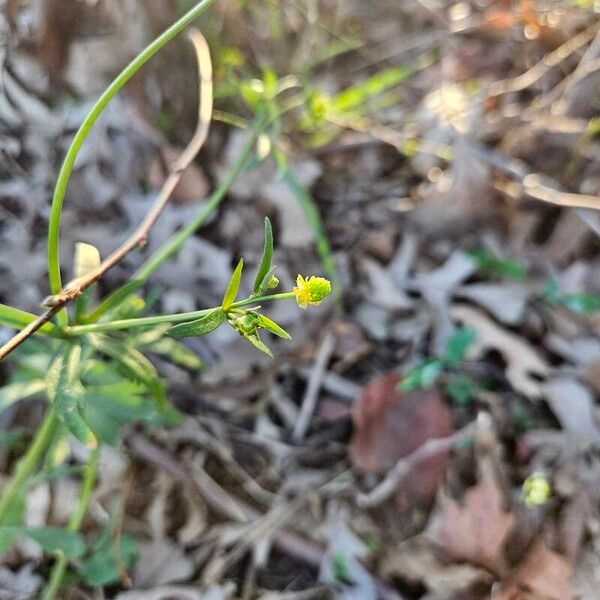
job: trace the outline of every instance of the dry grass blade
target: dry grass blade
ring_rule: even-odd
[[[0,362],[7,356],[48,322],[64,307],[78,297],[90,286],[99,280],[104,274],[123,260],[131,251],[145,243],[151,229],[168,203],[182,176],[202,148],[207,138],[212,117],[213,99],[212,61],[208,45],[204,36],[196,29],[190,31],[189,36],[194,47],[197,59],[200,84],[198,118],[197,128],[192,139],[175,163],[171,172],[162,187],[152,207],[142,222],[131,236],[96,268],[83,277],[74,280],[67,284],[60,294],[47,300],[46,304],[51,303],[51,308],[32,323],[18,333],[0,348]]]
[[[293,438],[295,442],[300,442],[303,438],[308,428],[317,403],[318,396],[328,362],[334,347],[334,336],[328,331],[318,351],[315,363],[302,404],[302,408],[293,433]]]
[[[525,72],[520,75],[513,78],[495,82],[490,87],[488,93],[490,97],[502,95],[507,93],[520,91],[529,87],[541,79],[550,70],[571,56],[593,39],[598,30],[598,23],[594,24],[568,40],[563,44],[553,51],[545,55],[543,59]]]
[[[560,206],[576,208],[587,208],[596,210],[600,210],[600,197],[592,195],[563,192],[543,184],[539,175],[535,174],[531,174],[524,178],[522,183],[524,192],[532,198]]]

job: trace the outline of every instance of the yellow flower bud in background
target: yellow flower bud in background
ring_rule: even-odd
[[[298,305],[304,309],[311,305],[318,306],[331,291],[331,283],[325,278],[315,276],[311,276],[305,279],[302,275],[297,275],[296,285],[293,289]]]
[[[548,501],[552,494],[552,490],[550,482],[547,476],[544,473],[536,472],[527,477],[523,484],[523,496],[525,504],[530,507],[543,505]]]

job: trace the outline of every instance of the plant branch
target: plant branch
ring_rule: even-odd
[[[153,326],[168,323],[173,324],[200,319],[220,307],[213,307],[191,312],[118,320],[102,323],[95,323],[80,325],[76,325],[65,328],[64,331],[67,335],[78,336],[91,333],[98,333],[128,329],[145,326]],[[295,297],[294,292],[284,292],[282,293],[258,297],[251,297],[232,304],[229,310],[251,305],[256,305],[262,302],[285,299],[290,299]]]
[[[183,174],[192,162],[206,141],[210,125],[213,103],[212,67],[209,49],[205,39],[199,31],[193,29],[189,34],[197,55],[200,85],[197,129],[192,139],[174,165],[171,172],[162,187],[152,207],[142,222],[131,236],[96,268],[69,283],[60,293],[47,299],[44,303],[51,304],[49,310],[19,332],[0,349],[0,361],[45,325],[67,305],[78,297],[88,288],[95,283],[108,271],[123,260],[134,249],[145,244],[150,231],[169,201]]]
[[[7,511],[14,500],[19,493],[23,485],[37,467],[42,455],[49,445],[53,437],[59,422],[58,417],[53,409],[49,408],[40,427],[27,452],[19,461],[12,477],[6,486],[2,491],[0,498],[0,525],[2,523]]]
[[[97,476],[99,464],[99,449],[95,448],[91,453],[87,463],[84,468],[83,479],[80,491],[79,502],[69,521],[68,530],[76,533],[80,528],[89,505]],[[60,587],[68,562],[66,555],[59,551],[48,584],[43,595],[43,600],[53,600]]]
[[[57,181],[51,207],[48,234],[48,262],[50,289],[53,294],[59,294],[62,289],[59,254],[60,222],[63,204],[69,179],[75,163],[76,158],[89,132],[96,121],[108,104],[137,71],[161,49],[189,25],[203,12],[215,2],[215,0],[201,0],[175,23],[153,41],[122,71],[101,96],[83,121],[73,140],[62,165]],[[59,319],[59,324],[66,324],[66,315],[61,311]]]
[[[248,164],[258,137],[265,127],[267,122],[265,118],[259,117],[256,122],[251,135],[234,164],[229,170],[225,177],[211,195],[196,217],[169,240],[144,262],[132,276],[130,282],[115,290],[100,303],[96,309],[86,316],[85,321],[89,323],[93,323],[106,313],[109,308],[113,309],[119,306],[127,295],[122,293],[127,290],[131,293],[130,283],[136,282],[138,289],[143,286],[150,276],[172,256],[178,252],[183,245],[204,223],[209,216],[219,205],[235,180]],[[120,296],[124,296],[121,301],[116,301]]]

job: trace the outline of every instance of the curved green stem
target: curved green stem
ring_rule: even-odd
[[[48,237],[48,266],[50,287],[53,294],[58,294],[62,289],[59,254],[60,222],[63,204],[69,179],[77,156],[82,145],[94,124],[107,105],[136,72],[163,47],[175,37],[205,10],[217,0],[202,0],[151,43],[121,72],[100,97],[86,117],[77,132],[69,148],[58,177],[53,197],[49,222]],[[63,309],[57,316],[59,324],[63,325],[67,324],[67,312]]]
[[[69,520],[68,529],[76,533],[80,528],[88,508],[98,471],[99,461],[99,449],[97,448],[91,452],[88,462],[84,468],[83,475],[83,479],[80,491],[79,502],[75,511]],[[56,556],[56,562],[52,570],[48,584],[43,595],[43,600],[53,600],[60,587],[68,562],[68,560],[64,553],[60,552]]]
[[[73,326],[64,328],[64,332],[68,335],[78,336],[91,333],[97,333],[135,328],[135,327],[152,326],[168,323],[173,324],[195,320],[205,316],[219,307],[214,307],[196,311],[184,313],[129,319],[117,320],[105,323],[97,323]],[[262,302],[285,299],[290,299],[296,297],[293,291],[258,297],[252,297],[236,302],[229,309],[234,309],[246,306],[259,304]]]
[[[26,453],[19,461],[12,477],[2,492],[0,499],[0,525],[2,523],[7,511],[14,500],[21,490],[24,484],[35,470],[39,463],[43,454],[49,445],[53,437],[59,422],[58,417],[53,409],[49,408],[40,427],[39,428],[33,441]]]

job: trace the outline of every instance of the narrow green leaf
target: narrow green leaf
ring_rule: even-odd
[[[243,267],[243,259],[241,259],[238,264],[234,271],[222,301],[222,310],[228,310],[234,302],[238,292],[240,284]]]
[[[87,337],[91,344],[99,351],[114,360],[132,380],[137,381],[145,385],[148,390],[156,397],[161,407],[165,407],[166,401],[164,386],[153,364],[138,350],[132,345],[120,340],[116,340],[105,335],[94,334]]]
[[[258,335],[258,333],[254,333],[252,334],[248,334],[244,336],[253,346],[273,359],[273,355],[269,347],[264,344]]]
[[[173,363],[181,367],[194,371],[202,371],[205,367],[204,363],[196,353],[182,343],[170,338],[165,337],[148,346],[148,351],[167,357]]]
[[[126,534],[121,537],[119,545],[115,543],[109,536],[103,536],[101,543],[94,548],[91,556],[82,562],[78,572],[88,586],[94,588],[100,588],[115,582],[119,581],[123,569],[128,570],[133,564],[138,554],[138,548],[133,536]]]
[[[467,252],[468,256],[475,261],[479,269],[497,274],[502,277],[522,280],[526,278],[527,274],[527,267],[514,260],[497,258],[496,256],[487,250],[482,249],[480,250],[474,250]]]
[[[85,418],[93,432],[100,442],[109,446],[116,447],[120,439],[121,423],[107,412],[103,407],[99,408],[91,403],[87,403],[84,410]]]
[[[474,341],[477,331],[471,328],[461,328],[451,335],[447,342],[444,357],[444,361],[450,366],[454,366],[463,361],[468,350],[471,344]]]
[[[26,506],[26,499],[24,491],[20,490],[13,499],[5,511],[0,527],[0,557],[11,547],[14,537],[10,532],[10,527],[20,527],[24,521]]]
[[[336,95],[332,100],[332,107],[338,111],[350,111],[359,107],[369,100],[402,83],[417,70],[411,65],[400,65],[385,69],[373,75],[365,81],[347,88]]]
[[[254,296],[259,296],[263,295],[273,288],[271,288],[271,281],[276,271],[276,267],[271,267],[264,277],[256,293],[253,293]]]
[[[13,307],[4,304],[0,304],[0,324],[17,329],[22,329],[37,319],[37,316]],[[51,323],[46,323],[39,331],[44,334],[55,335],[59,334],[56,327]]]
[[[400,391],[406,392],[424,388],[431,386],[443,372],[444,366],[442,361],[433,359],[425,362],[417,366],[408,372],[406,376],[402,379],[398,387]]]
[[[271,333],[281,338],[288,340],[292,339],[288,332],[276,323],[267,317],[259,313],[258,318],[258,323],[259,327],[265,328]]]
[[[175,338],[200,337],[212,332],[216,329],[224,322],[226,315],[223,309],[216,309],[200,319],[176,325],[169,329],[167,333],[171,336]]]
[[[68,557],[78,557],[84,554],[86,548],[83,539],[79,533],[68,530],[64,528],[54,527],[33,527],[9,526],[2,528],[2,534],[8,538],[14,539],[20,537],[26,537],[38,542],[44,551],[49,554],[53,554],[60,551]]]
[[[451,398],[460,406],[465,406],[472,403],[478,390],[478,386],[476,382],[468,376],[459,374],[451,378],[446,385],[446,393]]]
[[[50,366],[46,382],[48,396],[59,417],[75,437],[90,448],[97,448],[97,439],[83,418],[80,411],[80,404],[83,389],[78,379],[79,362],[81,357],[81,349],[80,345],[74,345],[65,353],[58,356]]]
[[[289,167],[286,167],[282,179],[301,207],[309,225],[314,232],[316,249],[319,256],[326,275],[333,283],[337,281],[337,277],[335,264],[329,243],[322,220],[314,200],[308,191],[298,180]],[[339,286],[335,286],[337,292],[339,295]]]
[[[114,418],[120,424],[125,424],[141,420],[154,423],[175,423],[178,419],[178,413],[174,408],[169,406],[164,410],[157,409],[155,402],[151,402],[147,396],[134,394],[123,394],[117,391],[111,386],[100,386],[86,391],[86,408],[93,407]]]
[[[119,306],[123,303],[125,299],[139,290],[144,284],[143,280],[136,279],[128,282],[107,297],[88,315],[84,318],[82,322],[87,323],[91,323],[96,322],[99,317]]]
[[[563,306],[576,313],[584,315],[592,315],[600,310],[600,294],[592,292],[564,293],[560,288],[557,282],[550,281],[545,284],[543,292],[547,300],[555,304]]]
[[[26,399],[44,392],[46,385],[45,381],[41,380],[32,380],[34,381],[13,382],[0,388],[0,413],[8,407],[18,401]]]
[[[63,464],[69,455],[70,448],[69,439],[69,432],[65,425],[60,425],[50,446],[46,453],[44,461],[46,470],[50,472],[54,471]]]
[[[265,277],[271,268],[273,249],[273,235],[271,223],[268,217],[265,217],[264,224],[264,246],[262,258],[257,271],[253,289],[254,294],[258,293]]]

